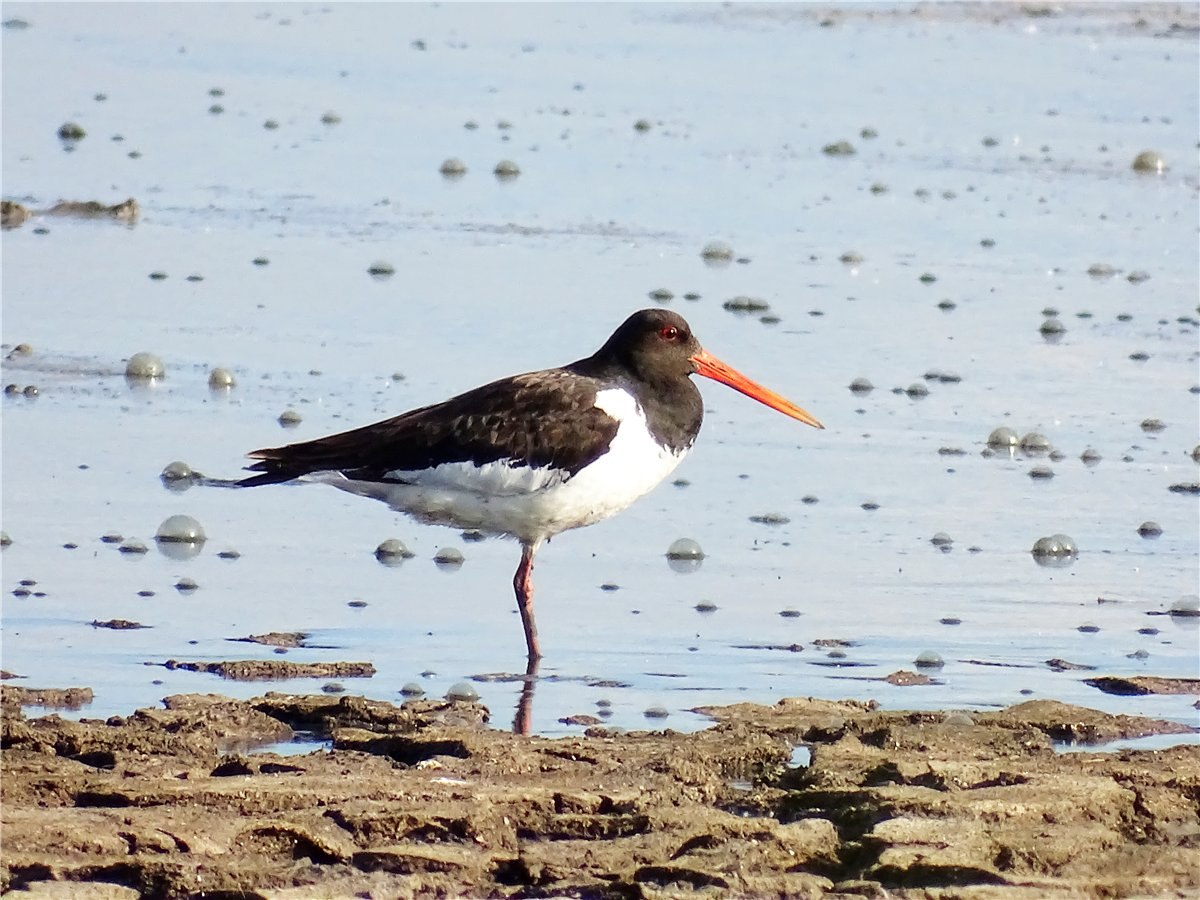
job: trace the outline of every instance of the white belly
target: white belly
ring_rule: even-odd
[[[606,453],[574,475],[549,467],[512,466],[504,460],[477,466],[467,463],[444,464],[427,470],[396,472],[393,476],[408,483],[357,482],[337,472],[315,472],[307,479],[330,484],[346,491],[384,501],[393,508],[423,522],[516,537],[523,542],[535,544],[563,531],[592,524],[616,514],[659,484],[682,461],[688,449],[675,453],[657,443],[646,428],[644,415],[630,394],[615,389],[598,392],[595,404],[619,422],[618,431]]]

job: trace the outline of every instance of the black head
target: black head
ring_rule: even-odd
[[[634,313],[620,326],[592,358],[597,362],[618,364],[639,380],[651,383],[684,379],[697,371],[692,357],[701,351],[701,346],[694,336],[688,323],[679,315],[668,310],[649,308]]]
[[[824,427],[814,416],[773,391],[755,382],[703,349],[682,317],[668,310],[652,308],[639,311],[629,317],[586,364],[603,368],[617,367],[664,397],[684,395],[699,409],[699,395],[688,376],[696,374],[718,381],[784,414],[817,428]]]

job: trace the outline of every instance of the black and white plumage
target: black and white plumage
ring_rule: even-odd
[[[741,375],[703,350],[683,318],[667,310],[649,309],[632,314],[595,354],[565,366],[501,379],[441,402],[353,430],[309,441],[251,452],[253,475],[238,482],[243,487],[306,479],[383,501],[420,521],[517,538],[524,552],[513,581],[531,662],[541,657],[532,608],[532,561],[539,546],[551,536],[613,516],[661,482],[688,453],[699,431],[703,414],[701,395],[689,376],[696,373],[718,380],[792,417],[819,428],[823,426],[807,412]]]

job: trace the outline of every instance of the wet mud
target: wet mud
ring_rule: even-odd
[[[487,710],[476,704],[413,700],[401,706],[361,699],[268,694],[244,702],[202,693],[167,697],[164,706],[102,721],[25,717],[20,706],[29,697],[3,687],[3,889],[67,889],[72,897],[430,897],[434,896],[577,897],[757,896],[1032,897],[1188,896],[1200,889],[1195,853],[1200,839],[1200,746],[1098,753],[1085,748],[1111,739],[1190,731],[1178,723],[1102,713],[1052,701],[1033,701],[988,714],[880,711],[872,703],[802,699],[704,709],[716,724],[697,733],[591,731],[578,738],[518,737],[486,728]],[[288,756],[252,750],[299,733],[327,741],[330,749]]]
[[[375,666],[368,662],[327,662],[305,663],[276,660],[239,660],[208,662],[177,661],[172,659],[160,664],[169,671],[180,670],[215,674],[227,679],[240,681],[277,680],[292,678],[324,678],[329,677],[368,678],[376,674]]]
[[[1123,695],[1165,694],[1191,694],[1200,695],[1200,679],[1166,678],[1155,676],[1120,677],[1106,676],[1089,679],[1085,679],[1085,683],[1097,688],[1105,693]]]
[[[0,202],[0,226],[5,230],[19,227],[35,216],[64,217],[83,219],[110,219],[125,223],[133,223],[138,220],[140,213],[139,203],[133,198],[129,198],[123,202],[107,205],[99,201],[60,201],[47,209],[41,210],[32,209],[18,202],[6,200]]]
[[[290,10],[161,6],[118,22],[100,8],[16,3],[8,13],[4,160],[4,252],[4,569],[4,664],[31,684],[86,683],[95,695],[83,715],[120,715],[172,693],[217,689],[243,696],[264,689],[211,666],[246,661],[242,676],[343,678],[249,661],[368,660],[378,672],[343,686],[391,700],[413,685],[436,697],[467,678],[494,711],[524,703],[528,679],[512,670],[523,662],[509,588],[512,548],[418,525],[322,488],[250,492],[208,490],[236,479],[247,449],[345,431],[509,374],[575,359],[647,300],[683,312],[710,347],[818,411],[828,430],[802,437],[729,396],[706,391],[706,428],[679,477],[614,520],[556,541],[539,574],[538,614],[548,654],[526,722],[541,734],[570,735],[595,718],[626,727],[698,728],[695,705],[807,695],[877,700],[886,706],[996,708],[1035,696],[1195,723],[1194,694],[1140,693],[1145,678],[1195,678],[1197,619],[1171,614],[1196,584],[1196,329],[1195,4],[639,5],[481,7],[337,4]],[[912,71],[939,90],[915,93],[896,73]],[[668,558],[679,539],[693,543],[687,559]]]

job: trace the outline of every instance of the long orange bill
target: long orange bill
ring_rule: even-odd
[[[742,393],[786,415],[819,429],[824,429],[823,424],[811,414],[769,389],[758,384],[702,349],[689,358],[699,374],[725,384]]]

